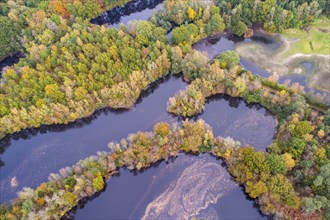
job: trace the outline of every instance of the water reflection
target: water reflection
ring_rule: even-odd
[[[234,50],[235,46],[235,44],[234,40],[230,40],[232,39],[229,37],[233,35],[221,34],[223,35],[208,38],[204,39],[193,45],[193,48],[197,50],[202,52],[206,51],[208,53],[208,57],[211,59],[215,58],[218,55],[222,52],[226,51],[227,50]]]
[[[249,39],[245,39],[244,37],[238,37],[231,34],[224,33],[217,36],[209,37],[202,40],[193,45],[193,48],[199,51],[203,52],[207,52],[210,59],[214,59],[221,53],[227,50],[237,50],[238,52],[238,47],[242,49],[243,46],[249,45],[253,42],[255,46],[260,46],[259,50],[266,54],[266,52],[273,54],[278,53],[283,47],[284,43],[279,40],[274,36],[267,35],[255,29],[255,33],[253,37]],[[298,83],[306,87],[308,86],[308,80],[317,69],[314,62],[310,61],[306,58],[299,61],[292,62],[290,69],[287,75],[280,76],[278,82],[283,83],[288,80],[292,83]],[[253,58],[253,53],[248,52],[252,56],[248,59],[241,56],[240,59],[240,64],[247,70],[254,74],[259,75],[263,77],[268,77],[273,74],[268,70],[261,67],[256,63],[249,60]],[[313,91],[328,95],[330,97],[327,93],[316,89],[306,88],[306,92]]]
[[[253,201],[248,201],[238,185],[233,181],[223,165],[221,160],[217,160],[209,155],[206,154],[198,156],[181,155],[177,158],[167,163],[162,162],[157,165],[152,167],[137,175],[133,175],[130,171],[123,169],[120,170],[120,176],[113,177],[108,182],[107,189],[98,196],[97,199],[88,202],[73,212],[71,216],[75,219],[183,219],[187,219],[192,217],[214,219],[233,219],[233,217],[240,219],[260,219],[264,218],[254,207],[255,205]],[[235,206],[240,206],[240,213],[233,209]],[[227,203],[232,204],[231,208],[225,209]]]
[[[1,169],[1,178],[0,182],[1,202],[7,201],[16,197],[16,192],[22,189],[23,186],[36,187],[42,182],[47,180],[49,173],[56,172],[62,167],[69,166],[90,155],[94,155],[98,151],[107,150],[107,143],[113,140],[119,140],[126,137],[130,133],[134,133],[140,130],[145,131],[150,131],[155,123],[161,121],[175,122],[179,119],[173,117],[166,112],[166,102],[178,89],[183,89],[186,84],[180,79],[173,77],[168,77],[161,82],[155,84],[145,93],[144,93],[136,106],[130,110],[122,111],[101,110],[90,118],[66,125],[54,126],[49,126],[44,129],[34,129],[34,132],[30,134],[26,130],[17,134],[18,139],[8,138],[2,143],[2,149],[7,148],[1,156],[4,165]],[[12,188],[9,181],[16,176],[18,183],[18,187]],[[159,85],[163,85],[160,88],[156,89]]]
[[[166,121],[170,123],[181,122],[180,118],[174,117],[166,112],[166,101],[178,91],[187,85],[179,78],[170,76],[155,84],[141,95],[137,105],[130,110],[113,111],[108,109],[99,111],[90,118],[80,120],[69,125],[45,126],[40,129],[33,129],[31,133],[27,130],[6,138],[2,143],[2,153],[1,158],[4,164],[1,168],[0,181],[1,203],[16,197],[16,192],[21,190],[23,186],[34,187],[47,180],[49,173],[56,172],[62,167],[70,166],[80,160],[99,151],[107,150],[107,143],[113,140],[119,141],[130,133],[134,133],[140,130],[145,131],[151,131],[155,122]],[[203,113],[194,119],[202,118],[213,127],[214,135],[231,136],[243,144],[249,144],[262,151],[271,142],[275,131],[276,123],[274,118],[264,109],[254,105],[247,105],[239,99],[226,96],[219,96],[209,99]],[[16,176],[18,187],[11,187],[10,182]]]
[[[129,21],[138,20],[147,20],[153,12],[157,11],[163,8],[163,6],[161,3],[165,0],[133,0],[121,7],[116,7],[106,12],[105,12],[96,18],[92,19],[91,18],[91,23],[97,24],[99,25],[108,24],[118,28],[121,22],[122,23],[126,25],[127,25]]]
[[[272,114],[261,106],[257,104],[247,104],[243,99],[231,97],[227,95],[216,95],[208,98],[203,113],[195,119],[203,119],[212,126],[213,131],[216,136],[231,137],[235,140],[240,141],[243,145],[248,144],[260,151],[265,151],[266,146],[270,145],[276,132],[276,122]]]
[[[241,43],[251,42],[255,42],[264,46],[272,50],[277,50],[281,47],[281,43],[275,39],[265,35],[259,31],[255,31],[255,32],[254,36],[248,39],[243,37],[239,37],[232,34],[224,33],[214,36],[203,39],[193,45],[193,48],[200,51],[206,51],[208,54],[210,59],[214,58],[222,52],[226,51],[227,50],[235,50],[236,46]]]

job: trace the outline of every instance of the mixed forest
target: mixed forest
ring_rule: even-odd
[[[150,84],[169,74],[181,74],[189,84],[186,89],[177,93],[168,101],[168,112],[188,118],[202,112],[207,98],[213,95],[223,93],[235,97],[241,97],[249,103],[258,103],[272,112],[278,118],[278,133],[266,153],[254,151],[253,146],[242,146],[230,138],[214,137],[211,128],[202,121],[184,121],[182,127],[172,126],[164,122],[155,125],[153,132],[145,133],[140,132],[119,143],[110,143],[111,152],[102,152],[81,161],[72,167],[63,168],[59,174],[50,174],[49,182],[41,184],[36,190],[26,188],[20,193],[18,198],[10,204],[1,206],[1,219],[39,219],[63,217],[83,198],[92,196],[104,188],[107,180],[122,166],[139,170],[147,167],[158,161],[178,156],[178,152],[195,153],[211,153],[225,161],[229,171],[236,181],[243,186],[250,197],[256,199],[263,213],[286,219],[330,219],[330,108],[324,101],[306,94],[304,87],[298,84],[284,85],[278,83],[276,77],[262,78],[239,66],[240,57],[235,51],[227,51],[210,61],[206,55],[193,49],[192,45],[201,39],[227,30],[238,36],[250,36],[254,26],[261,26],[268,32],[279,33],[289,28],[303,29],[320,15],[329,16],[330,2],[325,0],[310,0],[288,1],[271,0],[261,1],[211,0],[205,1],[165,0],[163,9],[151,16],[148,21],[134,21],[117,29],[93,24],[89,21],[105,11],[125,4],[129,0],[16,0],[0,2],[0,60],[19,51],[25,55],[18,63],[5,69],[0,80],[0,138],[27,128],[36,128],[42,125],[65,124],[91,115],[97,110],[105,107],[118,108],[129,108],[133,106],[143,90],[147,89]],[[171,40],[166,39],[171,31]]]

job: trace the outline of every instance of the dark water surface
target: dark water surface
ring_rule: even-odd
[[[229,34],[225,33],[203,39],[193,45],[193,48],[199,51],[206,51],[208,54],[209,58],[214,58],[222,52],[226,51],[227,50],[235,50],[236,45],[240,43],[247,42],[255,42],[274,51],[279,49],[281,47],[281,43],[267,35],[266,35],[259,31],[255,31],[255,32],[254,36],[249,39],[247,39],[243,37],[238,37],[231,34]]]
[[[179,219],[189,216],[204,218],[208,216],[223,219],[259,219],[263,218],[254,206],[254,202],[247,199],[241,189],[232,180],[225,168],[221,166],[221,161],[216,161],[213,157],[206,155],[195,157],[182,155],[168,164],[163,162],[137,175],[123,169],[120,175],[109,180],[107,189],[97,197],[87,203],[84,208],[77,210],[76,219],[160,218],[170,218],[167,214],[171,213]],[[167,100],[187,85],[179,78],[169,76],[152,85],[147,91],[144,91],[135,107],[129,110],[114,110],[106,109],[97,111],[93,116],[75,122],[68,125],[44,126],[38,129],[29,129],[10,136],[0,142],[0,202],[4,203],[16,198],[16,193],[26,186],[34,188],[47,179],[48,175],[66,166],[70,166],[83,159],[100,151],[108,150],[106,145],[113,140],[118,141],[137,131],[150,131],[156,122],[165,121],[172,123],[181,123],[181,119],[166,112]],[[242,143],[254,146],[259,150],[265,150],[266,146],[270,144],[276,131],[276,124],[275,119],[269,112],[257,105],[248,105],[240,99],[219,95],[209,99],[202,114],[193,119],[203,119],[212,126],[215,136],[229,136]],[[91,22],[98,23],[108,23],[117,25],[121,22],[126,23],[131,20],[138,19],[145,19],[150,16],[151,11],[158,10],[162,7],[162,1],[158,0],[135,1],[130,5],[123,7],[119,7],[114,11],[106,13]],[[202,41],[194,46],[202,49],[207,49],[212,57],[225,50],[232,49],[236,43],[242,40],[228,36],[227,38],[220,38],[209,41]],[[261,75],[263,71],[256,66],[242,59],[242,65],[246,68]],[[275,48],[277,44],[262,37],[251,39]],[[12,187],[10,183],[13,178],[17,178],[18,186]]]
[[[95,198],[75,210],[71,216],[75,219],[166,219],[187,219],[193,217],[204,219],[207,217],[210,219],[262,219],[264,218],[255,207],[255,203],[247,199],[244,193],[238,185],[232,180],[225,167],[222,166],[222,162],[207,154],[196,156],[182,155],[166,163],[164,161],[136,175],[125,169],[120,169],[120,175],[111,178],[108,182],[107,189]],[[239,206],[240,212],[237,211],[236,206]]]
[[[162,9],[164,5],[161,3],[165,0],[143,0],[145,1],[138,0],[134,0],[121,7],[116,7],[108,11],[103,13],[98,17],[91,20],[92,23],[100,25],[107,24],[113,27],[119,27],[121,23],[127,25],[129,21],[138,20],[146,20],[155,12]]]
[[[139,104],[131,110],[113,111],[108,110],[100,111],[98,115],[88,120],[73,123],[68,126],[47,126],[45,130],[35,129],[34,134],[29,134],[26,139],[25,133],[21,132],[13,139],[2,141],[2,147],[8,147],[1,156],[1,159],[4,164],[1,168],[1,178],[0,182],[1,202],[7,201],[15,197],[15,193],[24,186],[35,187],[39,185],[42,181],[46,181],[48,176],[52,172],[57,172],[61,167],[70,166],[74,164],[80,160],[101,150],[107,150],[107,144],[112,140],[119,140],[127,137],[128,134],[136,132],[140,130],[145,131],[150,131],[155,123],[161,121],[178,121],[166,112],[166,101],[179,89],[184,88],[185,84],[181,79],[167,77],[163,83],[155,84],[149,91],[145,93]],[[10,188],[10,179],[16,176],[19,186],[15,188]]]
[[[31,132],[21,132],[1,142],[4,151],[1,155],[2,164],[0,185],[1,203],[14,198],[17,191],[21,190],[23,186],[36,187],[42,182],[47,180],[48,175],[53,172],[57,172],[60,168],[73,165],[81,159],[94,154],[98,151],[107,150],[107,143],[113,140],[119,141],[130,133],[134,133],[138,131],[151,131],[155,122],[166,121],[171,123],[180,122],[179,118],[174,117],[166,112],[166,104],[169,98],[187,85],[179,78],[169,76],[163,80],[153,85],[143,96],[138,104],[131,110],[114,111],[106,110],[100,111],[93,117],[87,120],[83,120],[64,126],[48,126],[43,129],[35,129]],[[244,144],[250,144],[260,150],[264,150],[266,146],[270,144],[275,133],[276,123],[274,117],[265,110],[256,105],[248,105],[240,99],[223,96],[217,96],[210,99],[205,107],[204,113],[195,118],[203,119],[212,126],[215,135],[230,136]],[[11,187],[10,182],[13,177],[17,177],[18,187]]]

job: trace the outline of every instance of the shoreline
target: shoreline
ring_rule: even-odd
[[[285,53],[290,50],[292,43],[297,42],[298,39],[292,40],[280,34],[269,34],[262,30],[258,30],[263,34],[272,38],[280,43],[280,48],[274,51],[271,50],[264,45],[252,42],[243,42],[236,45],[235,50],[243,57],[258,66],[266,70],[271,74],[283,77],[296,75],[297,76],[306,76],[306,87],[319,90],[330,93],[330,88],[326,85],[330,83],[330,73],[329,71],[330,67],[329,63],[330,59],[330,55],[318,54],[310,54],[298,53],[285,57]],[[304,68],[301,63],[308,62],[313,64],[313,68],[309,71]],[[250,51],[254,51],[253,55]]]

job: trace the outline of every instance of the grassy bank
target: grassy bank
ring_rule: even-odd
[[[291,44],[289,49],[284,55],[287,57],[291,55],[299,53],[306,54],[322,54],[326,55],[330,53],[330,46],[329,48],[330,37],[329,33],[330,29],[329,23],[330,21],[328,17],[322,16],[314,21],[313,23],[304,30],[296,29],[289,29],[284,31],[283,35],[291,39],[295,39]]]

